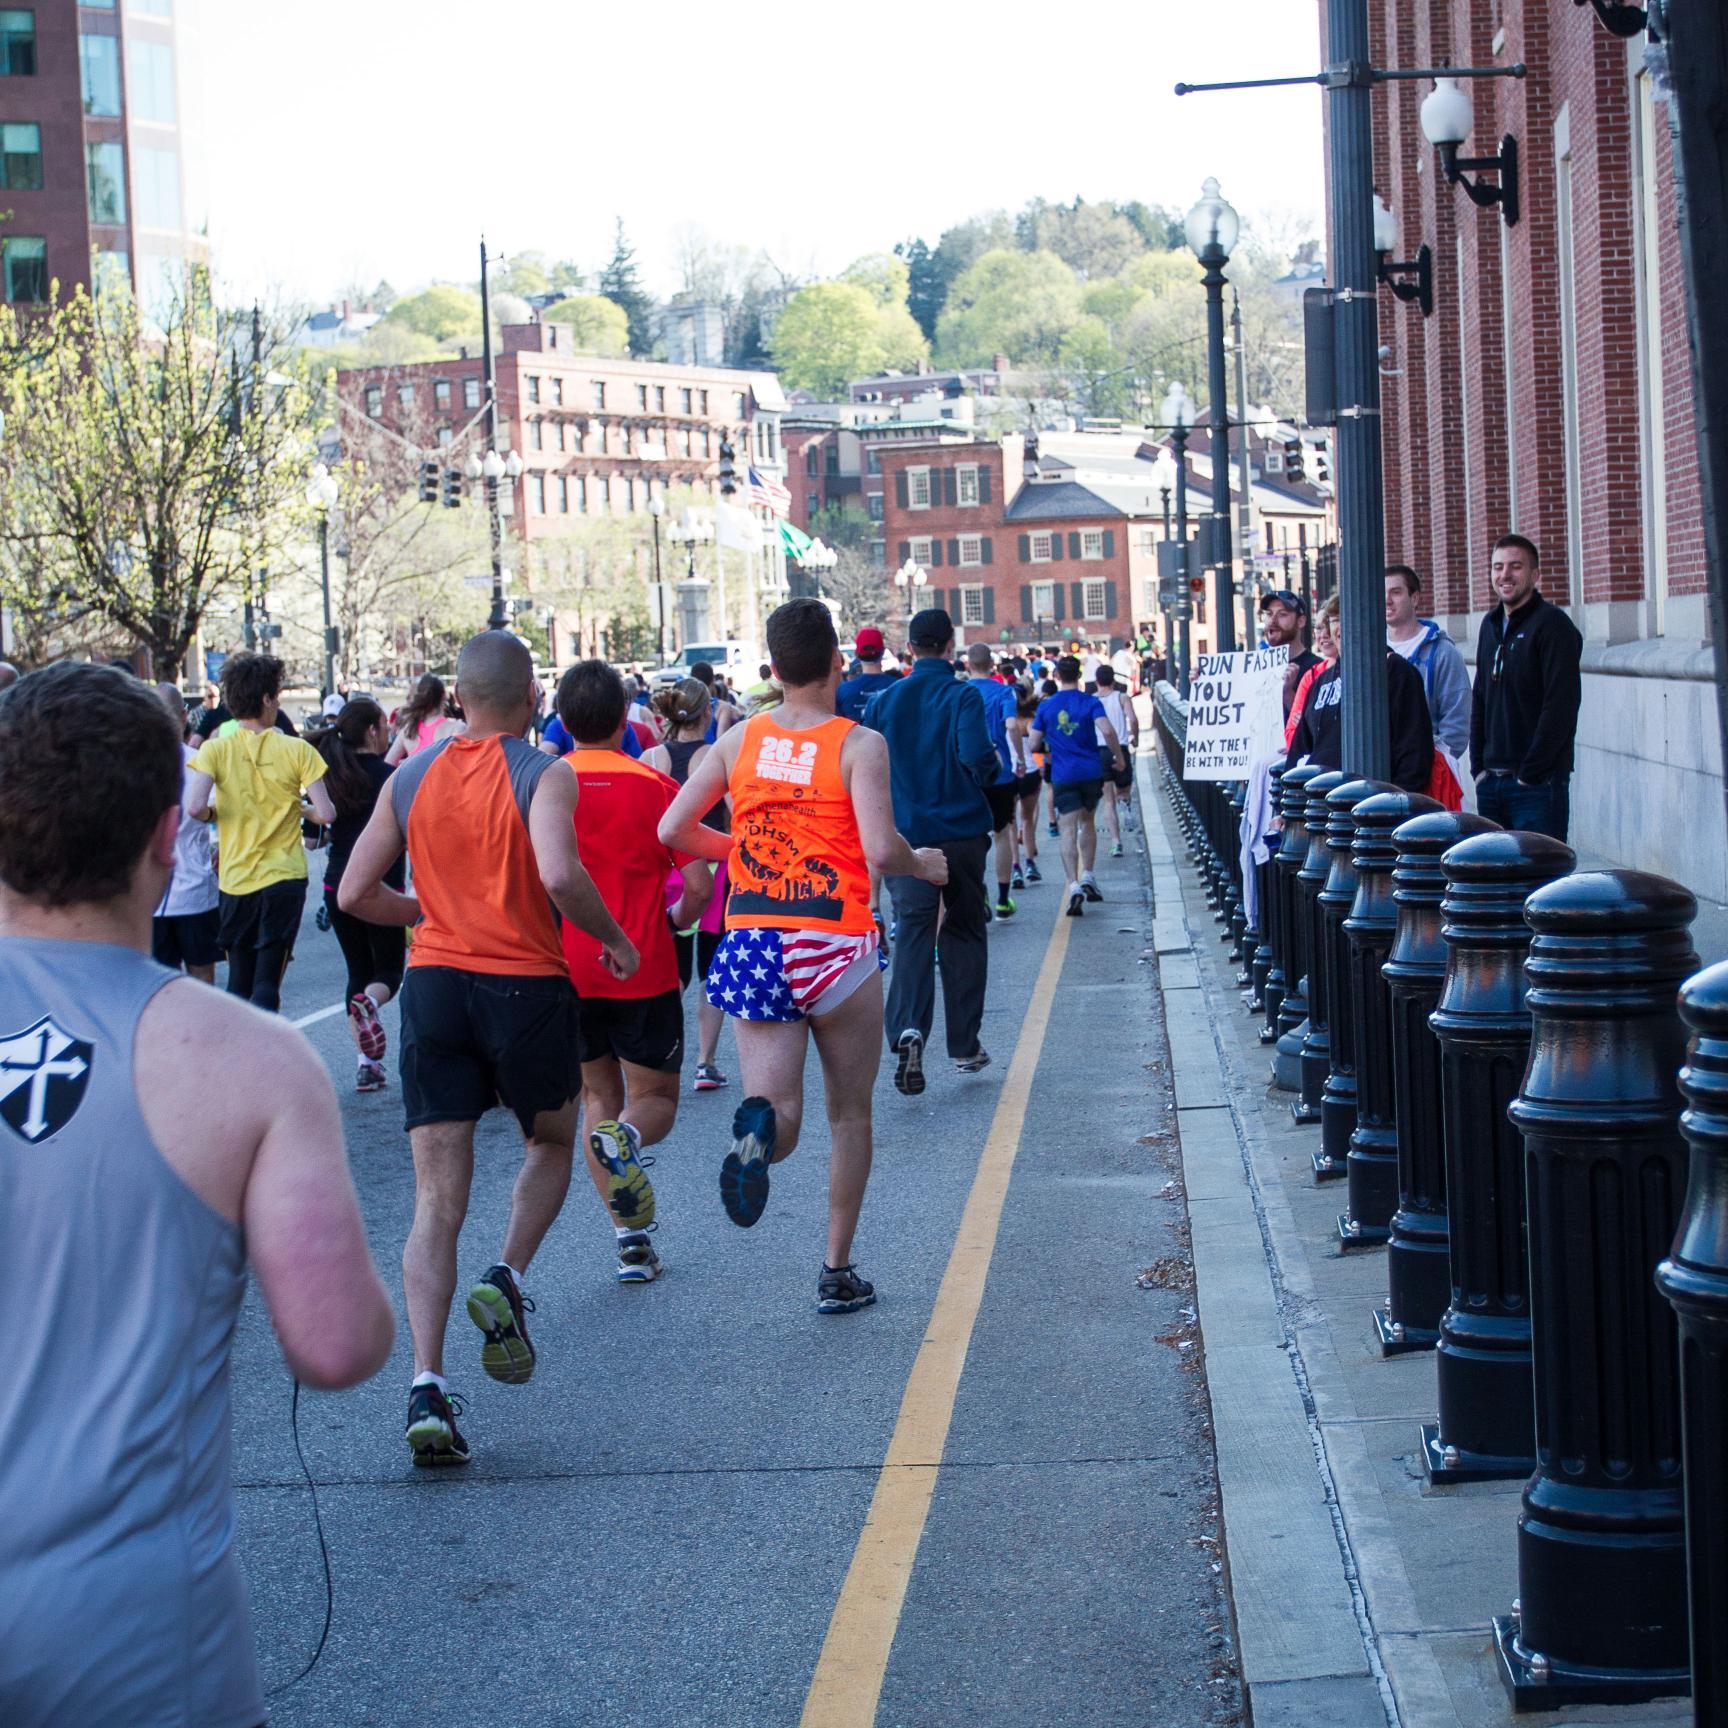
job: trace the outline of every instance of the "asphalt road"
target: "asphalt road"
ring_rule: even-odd
[[[859,1315],[825,1319],[812,1309],[825,1206],[826,1127],[813,1100],[804,1144],[777,1172],[766,1218],[746,1233],[724,1219],[715,1183],[739,1089],[730,1034],[720,1047],[731,1088],[691,1097],[655,1168],[666,1276],[646,1288],[614,1283],[611,1224],[582,1178],[529,1277],[540,1368],[526,1388],[485,1378],[459,1291],[497,1256],[520,1141],[502,1113],[482,1124],[449,1358],[475,1460],[465,1472],[417,1473],[400,1435],[411,1364],[405,1326],[386,1372],[352,1393],[302,1396],[299,1427],[321,1506],[334,1580],[334,1625],[316,1668],[271,1702],[275,1724],[739,1724],[798,1724],[880,1473],[1059,911],[1059,883],[1022,893],[1018,918],[993,928],[985,1043],[996,1065],[963,1078],[936,1052],[922,1099],[897,1096],[885,1062],[877,1099],[877,1160],[856,1254],[880,1301]],[[1183,1211],[1149,942],[1150,914],[1136,834],[1127,859],[1100,867],[1107,900],[1072,928],[1024,1112],[998,1128],[1016,1158],[905,1601],[865,1606],[891,1640],[875,1720],[878,1724],[1202,1724],[1238,1721],[1240,1699],[1219,1572],[1212,1451],[1186,1289]],[[292,1680],[318,1643],[326,1592],[311,1504],[290,1437],[290,1386],[261,1307],[247,1303],[233,1359],[239,1540],[267,1688]],[[306,1026],[342,1091],[350,1151],[375,1255],[397,1299],[413,1181],[397,1092],[354,1096],[347,1026],[338,1014]],[[309,910],[283,1007],[296,1020],[338,1002],[342,978],[334,938],[313,928]]]

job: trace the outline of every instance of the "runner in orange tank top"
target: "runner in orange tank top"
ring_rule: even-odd
[[[720,1179],[722,1201],[734,1223],[753,1226],[767,1203],[770,1166],[792,1153],[801,1132],[806,1043],[813,1032],[822,1068],[832,1143],[827,1250],[816,1293],[819,1313],[848,1313],[875,1301],[874,1288],[852,1265],[853,1240],[872,1159],[871,1100],[880,1060],[881,955],[869,903],[869,871],[945,881],[947,861],[938,849],[913,850],[893,826],[887,748],[882,738],[835,716],[835,693],[844,671],[831,613],[819,600],[797,599],[778,607],[767,623],[767,643],[784,703],[728,731],[701,761],[660,824],[660,839],[673,850],[730,863],[727,932],[707,977],[708,999],[734,1017],[744,1091]],[[701,818],[730,791],[732,837],[703,826]]]

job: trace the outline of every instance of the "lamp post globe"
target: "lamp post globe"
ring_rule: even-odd
[[[1441,77],[1436,79],[1434,89],[1422,102],[1419,114],[1420,124],[1426,141],[1435,146],[1459,146],[1468,138],[1473,122],[1473,102],[1457,78]]]
[[[505,472],[505,465],[503,459],[495,449],[488,449],[480,463],[481,474],[488,482],[495,482],[502,478]]]
[[[1375,193],[1373,222],[1375,251],[1383,255],[1392,253],[1397,244],[1397,226],[1395,217],[1383,199]]]
[[[1205,262],[1209,252],[1216,250],[1222,263],[1228,261],[1239,235],[1240,223],[1237,212],[1222,196],[1217,178],[1209,176],[1203,183],[1201,199],[1191,209],[1185,221],[1185,238],[1197,258]]]

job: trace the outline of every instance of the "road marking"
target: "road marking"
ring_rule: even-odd
[[[345,1012],[346,1003],[337,1003],[304,1016],[291,1022],[292,1026],[297,1029],[302,1029]]]
[[[801,1718],[803,1728],[872,1728],[881,1687],[941,1463],[958,1388],[993,1252],[1030,1093],[1068,943],[1072,920],[1057,916],[922,1344],[915,1360],[857,1547],[832,1614]]]

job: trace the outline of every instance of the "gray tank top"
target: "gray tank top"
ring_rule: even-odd
[[[135,1728],[251,1728],[265,1717],[242,1574],[232,1550],[235,1512],[230,1476],[229,1347],[246,1280],[243,1234],[186,1187],[153,1143],[136,1099],[131,1054],[144,1007],[175,976],[131,949],[77,941],[8,937],[0,941],[0,1307],[9,1347],[0,1400],[0,1722],[11,1728],[113,1723]]]

